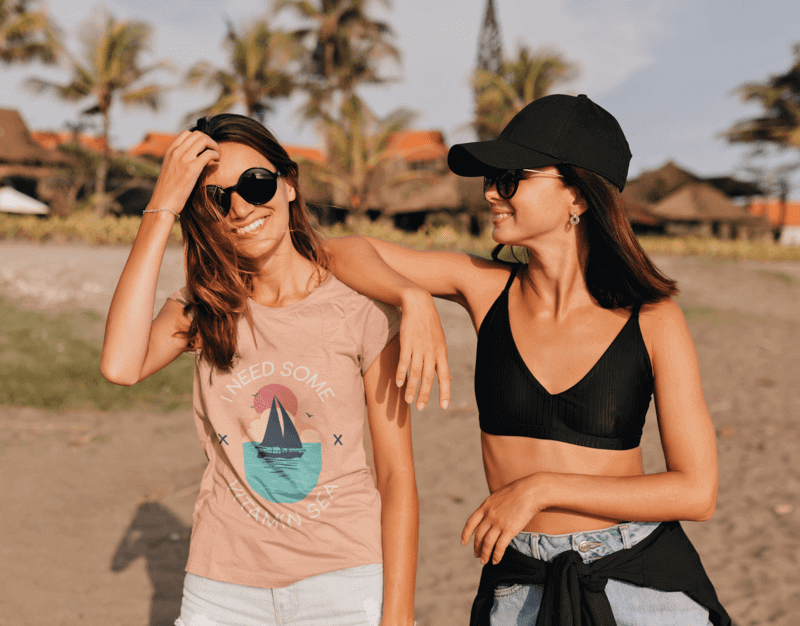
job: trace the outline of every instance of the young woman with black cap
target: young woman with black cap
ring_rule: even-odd
[[[704,400],[694,346],[679,306],[671,299],[677,286],[651,263],[631,231],[620,198],[631,155],[626,138],[614,117],[585,96],[552,95],[531,103],[511,120],[496,140],[457,145],[450,150],[447,164],[459,176],[483,176],[497,244],[492,261],[449,252],[419,252],[374,239],[349,238],[330,241],[340,279],[377,299],[387,299],[412,281],[438,296],[460,303],[468,310],[478,334],[475,380],[485,470],[491,494],[467,521],[461,537],[465,545],[474,533],[474,552],[485,565],[471,623],[500,626],[525,624],[716,625],[731,624],[678,520],[708,520],[715,507],[718,478],[715,432]],[[667,471],[645,476],[639,442],[652,393],[655,399]],[[512,246],[514,262],[499,261],[502,248]]]

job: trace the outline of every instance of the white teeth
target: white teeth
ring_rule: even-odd
[[[254,230],[261,226],[265,222],[264,218],[260,218],[247,226],[236,230],[237,234],[245,234]]]

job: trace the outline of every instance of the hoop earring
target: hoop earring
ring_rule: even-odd
[[[580,218],[578,215],[577,210],[574,210],[572,215],[569,220],[570,224],[574,226],[580,223]]]

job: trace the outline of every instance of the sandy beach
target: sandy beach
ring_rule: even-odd
[[[0,626],[171,625],[178,612],[194,499],[205,462],[188,408],[172,413],[74,411],[56,412],[0,406],[0,473],[3,477],[0,531],[4,537],[0,583]],[[681,303],[697,346],[706,397],[718,434],[720,484],[716,513],[709,522],[683,524],[699,552],[721,600],[738,626],[795,625],[800,607],[800,327],[800,263],[757,263],[682,257],[658,257],[655,263],[679,283]],[[419,626],[466,624],[481,569],[470,548],[459,545],[459,534],[468,516],[488,494],[481,459],[477,413],[472,387],[476,335],[466,314],[459,306],[444,302],[439,308],[447,335],[454,396],[449,411],[433,405],[413,415],[414,444],[421,509],[421,522],[416,614]],[[0,242],[0,294],[24,308],[50,310],[92,309],[104,315],[129,249]],[[184,283],[180,248],[169,248],[162,270],[157,303]],[[642,445],[647,473],[663,469],[655,412],[651,408]]]

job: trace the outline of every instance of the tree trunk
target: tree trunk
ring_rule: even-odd
[[[103,123],[103,135],[104,143],[98,168],[96,172],[95,180],[94,199],[94,207],[93,211],[96,216],[102,217],[107,214],[109,206],[108,199],[106,195],[106,184],[110,158],[109,139],[109,133],[110,125],[109,112],[107,109],[101,112]]]

